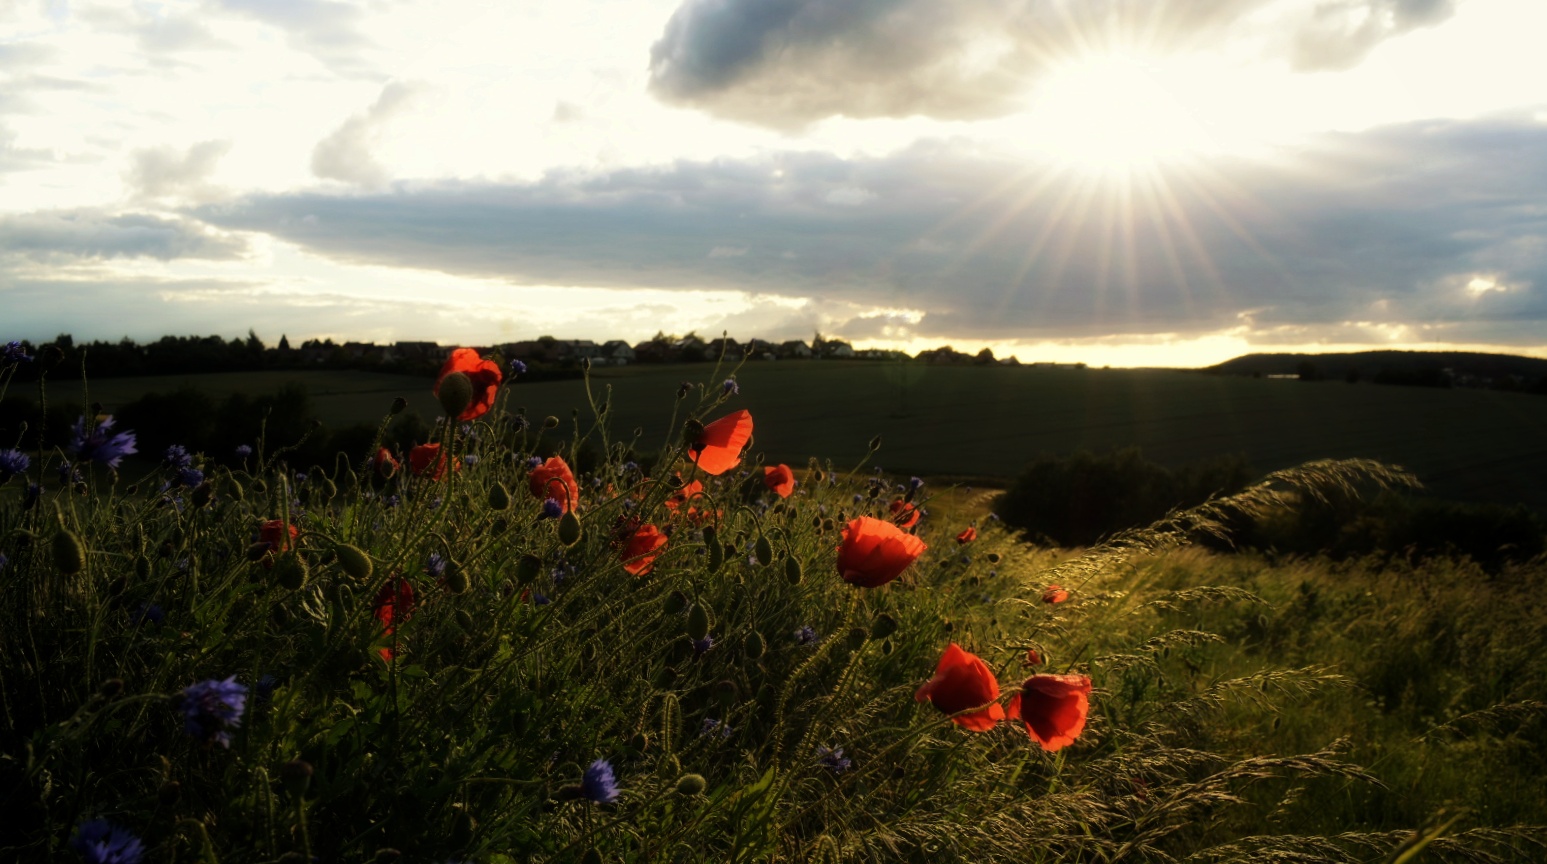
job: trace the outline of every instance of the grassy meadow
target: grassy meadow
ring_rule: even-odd
[[[1547,407],[1499,394],[1223,379],[1178,373],[777,363],[743,366],[734,396],[710,366],[596,370],[589,383],[598,401],[609,385],[611,445],[575,482],[573,509],[552,501],[555,456],[578,464],[571,406],[592,425],[582,382],[506,383],[489,414],[434,426],[440,453],[394,468],[358,458],[323,470],[285,464],[283,442],[266,442],[234,471],[196,454],[130,482],[79,453],[37,453],[0,482],[0,751],[0,860],[267,862],[1156,862],[1527,862],[1547,859],[1547,627],[1540,560],[1489,574],[1468,562],[1287,559],[1204,551],[1191,542],[1223,519],[1271,518],[1296,501],[1356,485],[1400,485],[1401,473],[1350,458],[1281,469],[1245,491],[1083,550],[1034,548],[996,522],[985,493],[907,474],[1007,477],[1037,450],[1138,444],[1160,460],[1244,450],[1264,471],[1308,458],[1378,456],[1443,473],[1529,450]],[[318,372],[304,378],[325,421],[384,421],[396,394],[428,418],[443,415],[426,381]],[[753,416],[756,436],[740,465],[713,475],[696,466],[739,409]],[[796,468],[788,497],[763,482],[759,459]],[[645,477],[627,445],[634,425],[661,458]],[[110,408],[145,384],[110,380],[90,392]],[[982,660],[981,671],[937,667],[954,644]],[[1505,496],[1514,478],[1502,468],[1467,487]],[[1090,694],[1049,704],[1036,695],[1084,681]],[[264,380],[209,375],[201,384],[264,390]],[[61,487],[55,468],[68,457],[81,475]],[[538,444],[547,414],[563,420]]]
[[[1321,458],[1368,458],[1409,468],[1433,493],[1451,499],[1527,504],[1547,512],[1547,399],[1508,392],[1257,379],[1171,370],[1080,370],[830,361],[746,362],[736,373],[741,389],[738,403],[757,414],[755,448],[772,460],[803,466],[812,456],[851,465],[866,455],[869,440],[879,433],[885,441],[876,461],[891,473],[1009,480],[1036,454],[1139,447],[1147,458],[1170,466],[1226,454],[1244,454],[1250,466],[1263,473]],[[373,422],[397,394],[428,420],[439,411],[427,388],[401,376],[332,371],[296,373],[238,373],[172,378],[107,379],[91,385],[91,398],[112,408],[152,391],[170,392],[186,382],[215,395],[274,392],[289,379],[306,384],[319,419],[331,426]],[[610,398],[612,434],[626,438],[639,428],[643,448],[658,449],[671,433],[672,397],[682,380],[700,380],[712,370],[709,364],[593,368],[591,389],[598,400]],[[513,384],[509,400],[532,417],[591,418],[584,383],[574,380]],[[56,398],[80,400],[78,385],[65,384]]]

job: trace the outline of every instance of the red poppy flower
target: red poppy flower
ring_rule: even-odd
[[[1025,726],[1029,736],[1038,741],[1044,750],[1055,751],[1074,742],[1084,729],[1089,709],[1089,697],[1092,687],[1089,677],[1075,674],[1036,674],[1024,681],[1018,694],[1012,698],[1008,713],[1009,719],[1020,720]]]
[[[892,523],[869,517],[862,516],[848,523],[844,530],[837,560],[837,568],[844,581],[860,587],[878,587],[898,577],[927,547],[919,537],[907,534]]]
[[[417,476],[427,476],[432,480],[440,480],[444,475],[449,461],[443,452],[440,444],[432,443],[415,446],[411,449],[408,458],[411,473]],[[461,470],[461,463],[456,461],[453,465],[454,470]]]
[[[276,519],[267,521],[260,527],[259,536],[261,541],[268,544],[272,552],[281,552],[287,550],[298,537],[298,528],[293,524],[286,525],[282,520]],[[286,531],[288,527],[288,535]]]
[[[677,511],[684,504],[689,502],[701,495],[703,490],[703,484],[699,481],[695,480],[683,486],[668,496],[664,503],[670,510]]]
[[[472,420],[485,414],[492,408],[499,385],[502,379],[502,372],[498,364],[491,360],[482,359],[476,350],[469,348],[458,348],[453,351],[440,370],[434,390],[438,397],[442,380],[452,373],[460,372],[467,376],[473,386],[473,398],[456,419],[463,421]]]
[[[373,602],[373,616],[384,624],[383,636],[391,636],[395,631],[395,623],[409,619],[415,606],[415,594],[411,583],[400,576],[392,576],[379,590]],[[384,660],[391,661],[396,656],[390,647],[382,647],[378,652]]]
[[[1043,659],[1039,652],[1034,648],[1028,648],[1026,652],[1025,659],[1022,666],[1037,666],[1042,664]]]
[[[400,463],[387,448],[382,447],[377,452],[373,460],[374,467],[378,474],[385,478],[390,477],[400,469]]]
[[[994,674],[982,660],[953,642],[948,647],[939,662],[934,676],[915,692],[916,701],[929,700],[944,713],[954,714],[979,706],[985,706],[980,710],[952,718],[952,722],[972,731],[987,731],[1006,717],[1004,707],[997,703],[999,688]]]
[[[893,522],[903,529],[912,528],[920,520],[920,513],[916,506],[898,498],[891,502],[889,510],[893,515]]]
[[[706,425],[696,441],[689,448],[690,458],[703,470],[712,475],[720,475],[740,464],[742,450],[750,439],[753,431],[752,415],[746,410],[740,410]]]
[[[795,481],[793,472],[786,464],[780,464],[776,466],[769,466],[764,468],[763,479],[764,484],[782,498],[788,497],[794,491]]]
[[[960,544],[964,544],[977,540],[977,532],[975,527],[969,526],[958,534],[955,539]]]
[[[1054,584],[1049,586],[1043,593],[1041,598],[1044,603],[1051,604],[1055,604],[1064,602],[1069,598],[1069,593],[1059,585]]]
[[[663,533],[653,524],[647,524],[637,528],[627,539],[622,554],[624,569],[632,575],[643,576],[649,573],[668,540],[667,535]]]
[[[541,501],[551,498],[558,501],[564,513],[577,506],[579,493],[578,486],[569,466],[560,456],[552,456],[541,465],[533,469],[529,477],[529,488],[532,495]]]

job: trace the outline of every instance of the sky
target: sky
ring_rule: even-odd
[[[507,3],[399,0],[189,0],[182,2],[0,1],[0,339],[154,339],[166,334],[375,341],[416,340],[482,345],[540,337],[646,340],[658,332],[774,339],[846,338],[860,347],[982,349],[1023,360],[1198,367],[1254,351],[1477,350],[1547,356],[1547,16],[1535,0],[577,0]]]

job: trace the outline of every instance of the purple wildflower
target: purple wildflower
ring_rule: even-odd
[[[693,649],[696,656],[701,656],[713,648],[714,644],[713,636],[707,635],[704,638],[693,641]]]
[[[732,396],[739,395],[739,385],[733,377],[725,379],[722,385],[722,393],[726,396]]]
[[[563,515],[563,505],[557,499],[551,498],[544,499],[539,519],[556,519]]]
[[[126,455],[137,453],[137,442],[135,433],[131,431],[121,432],[108,437],[115,421],[112,416],[107,416],[88,430],[85,416],[81,416],[74,425],[69,450],[72,455],[83,461],[95,461],[115,470]]]
[[[8,341],[0,353],[0,365],[18,364],[24,362],[30,362],[33,358],[26,354],[22,344],[18,341]]]
[[[509,421],[514,432],[522,432],[529,426],[528,421],[524,414],[518,414],[511,417]]]
[[[13,476],[24,473],[30,465],[30,458],[19,450],[15,449],[0,450],[0,482],[5,482]]]
[[[476,454],[466,454],[464,457],[465,464],[470,467],[476,465],[479,460],[479,456]]]
[[[146,622],[158,625],[164,621],[165,615],[164,610],[157,604],[142,601],[131,616],[132,623],[137,626]]]
[[[9,559],[4,553],[0,553],[0,571],[3,571],[8,563]]]
[[[231,741],[229,730],[239,727],[248,688],[236,682],[234,675],[224,680],[209,679],[190,686],[183,691],[178,707],[185,714],[185,731],[206,743],[216,742],[229,749]]]
[[[581,784],[582,794],[588,799],[596,803],[611,803],[619,796],[619,790],[612,766],[606,760],[598,759],[585,770]]]
[[[171,467],[180,469],[192,467],[193,460],[186,448],[181,445],[173,444],[166,449],[163,460]]]
[[[177,479],[180,485],[191,487],[196,487],[204,481],[205,477],[204,473],[198,469],[190,467],[186,467],[178,470]]]
[[[126,830],[104,819],[93,819],[78,826],[76,833],[69,842],[71,849],[78,853],[89,864],[138,864],[143,853],[142,842]]]
[[[425,566],[425,571],[430,577],[438,578],[444,575],[446,568],[446,560],[438,553],[432,553],[428,557]]]
[[[534,470],[542,465],[545,460],[538,456],[533,456],[528,458],[526,465],[528,470]]]
[[[705,717],[701,726],[700,737],[717,737],[721,739],[726,739],[730,737],[734,730],[730,725],[714,718]]]
[[[22,510],[30,510],[40,500],[43,490],[41,484],[32,483],[27,486],[23,496]]]
[[[539,592],[532,592],[532,600],[535,605],[539,606],[548,605],[551,601],[547,596]]]
[[[809,624],[801,627],[794,632],[795,639],[799,645],[809,645],[815,643],[818,638],[818,634]]]
[[[694,385],[691,381],[682,381],[679,386],[677,397],[680,399],[685,397],[692,390]]]
[[[242,444],[234,448],[234,455],[239,459],[245,459],[251,456],[253,452],[253,448],[246,444]]]
[[[842,748],[834,748],[830,749],[824,746],[819,746],[816,750],[819,764],[838,774],[852,768],[852,761],[844,756]]]
[[[513,359],[509,361],[509,367],[513,375],[518,375],[525,374],[528,370],[527,366],[521,359]]]

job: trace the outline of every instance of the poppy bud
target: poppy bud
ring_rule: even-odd
[[[670,666],[663,666],[657,673],[653,681],[653,685],[660,690],[670,690],[677,677],[676,671]],[[689,644],[685,651],[691,652],[691,645]],[[679,660],[670,662],[681,662]]]
[[[359,581],[369,580],[373,572],[373,563],[368,555],[362,549],[350,544],[339,544],[335,549],[340,566],[348,575]]]
[[[704,424],[700,421],[696,419],[689,419],[684,426],[684,435],[686,440],[695,443],[704,432]]]
[[[771,563],[773,559],[773,550],[771,544],[766,537],[760,535],[754,545],[754,555],[758,563],[765,566]]]
[[[260,495],[266,494],[268,490],[268,487],[265,481],[260,478],[253,481],[252,487],[255,492]]]
[[[749,659],[756,660],[762,657],[765,651],[766,646],[765,641],[761,634],[756,631],[752,631],[746,638],[744,642],[744,650],[746,655]]]
[[[142,554],[137,554],[134,559],[134,568],[137,578],[142,580],[147,578],[150,574],[150,561]]]
[[[227,476],[223,484],[223,491],[229,497],[239,502],[245,500],[245,490],[241,483],[231,476]]]
[[[294,551],[286,551],[276,559],[273,569],[273,577],[276,583],[287,590],[298,591],[306,585],[309,577],[308,567],[304,559]]]
[[[449,593],[456,595],[464,594],[470,588],[468,577],[464,569],[454,561],[450,561],[446,567],[445,576],[445,585]]]
[[[594,847],[587,849],[580,859],[580,864],[602,864],[603,860],[601,855]],[[582,363],[585,368],[589,369],[589,359],[583,358]]]
[[[860,648],[871,635],[863,627],[854,627],[849,630],[846,638],[848,645],[851,650]]]
[[[881,613],[875,617],[872,625],[871,632],[872,637],[878,639],[884,639],[897,631],[898,623],[894,617],[886,613]]]
[[[878,435],[871,439],[868,445],[870,451],[875,452],[879,450],[881,445],[881,436]]]
[[[791,556],[785,560],[785,575],[788,582],[793,585],[799,585],[803,577],[802,566],[799,560],[795,556]]]
[[[461,805],[453,805],[452,827],[447,839],[453,848],[461,848],[469,845],[472,840],[472,836],[477,824],[470,814]]]
[[[259,541],[248,546],[244,554],[247,560],[252,562],[256,562],[262,559],[267,555],[271,548],[270,544],[264,541]]]
[[[676,792],[681,795],[690,797],[702,794],[705,790],[707,785],[705,779],[702,775],[694,773],[681,775],[676,785]]]
[[[206,506],[211,502],[213,495],[213,489],[211,485],[208,481],[203,481],[197,485],[189,497],[194,507],[201,509]]]
[[[52,539],[52,555],[55,566],[61,574],[68,576],[81,572],[85,566],[86,551],[80,538],[70,530],[62,529]]]
[[[711,623],[708,610],[704,604],[700,603],[694,605],[688,616],[687,628],[689,637],[695,641],[704,639],[709,633]]]
[[[683,592],[674,590],[666,596],[663,602],[663,611],[667,614],[672,615],[681,613],[687,606],[688,601],[686,596]]]
[[[26,551],[36,539],[36,534],[29,529],[19,528],[12,532],[11,537],[18,551]]]
[[[450,417],[456,418],[464,412],[472,402],[474,395],[472,382],[468,375],[459,371],[454,371],[440,378],[436,387],[436,395],[442,407]]]
[[[387,847],[378,849],[373,858],[374,864],[391,864],[400,860],[402,856],[401,851],[394,848]]]
[[[271,622],[277,627],[283,628],[289,623],[291,618],[289,610],[281,604],[275,604],[271,610]]]
[[[509,527],[510,523],[508,519],[502,517],[495,519],[491,526],[492,533],[496,535],[503,534]]]
[[[321,485],[322,496],[325,501],[331,501],[338,493],[338,489],[336,483],[329,478],[324,478]]]
[[[717,682],[714,688],[714,696],[723,708],[728,708],[735,703],[739,694],[737,686],[734,681],[726,679]]]
[[[475,624],[473,617],[464,609],[457,609],[454,616],[457,624],[465,633],[472,634]]]
[[[110,678],[103,682],[99,687],[97,695],[104,700],[112,700],[117,698],[122,692],[124,688],[124,681],[120,678]]]
[[[394,397],[388,412],[392,415],[400,414],[407,406],[407,401],[405,397],[401,396]]]
[[[544,418],[543,425],[543,429],[553,429],[558,427],[560,421],[556,416],[550,415]]]
[[[582,525],[577,515],[572,510],[564,513],[559,522],[558,535],[560,542],[567,547],[572,547],[581,540],[582,530]]]
[[[286,790],[292,795],[298,797],[304,795],[315,773],[312,764],[300,759],[293,759],[282,765],[279,772],[281,780]]]
[[[541,559],[534,555],[525,554],[517,561],[515,574],[518,584],[525,586],[533,580],[540,571],[542,564]]]
[[[159,787],[157,794],[158,801],[163,806],[170,806],[176,803],[181,795],[181,783],[175,780],[168,780]]]
[[[487,499],[488,507],[495,511],[503,511],[509,508],[511,504],[511,499],[509,491],[502,483],[497,482],[490,488]]]
[[[558,788],[554,796],[558,800],[563,801],[576,800],[580,798],[584,795],[583,787],[579,784],[567,784]]]

